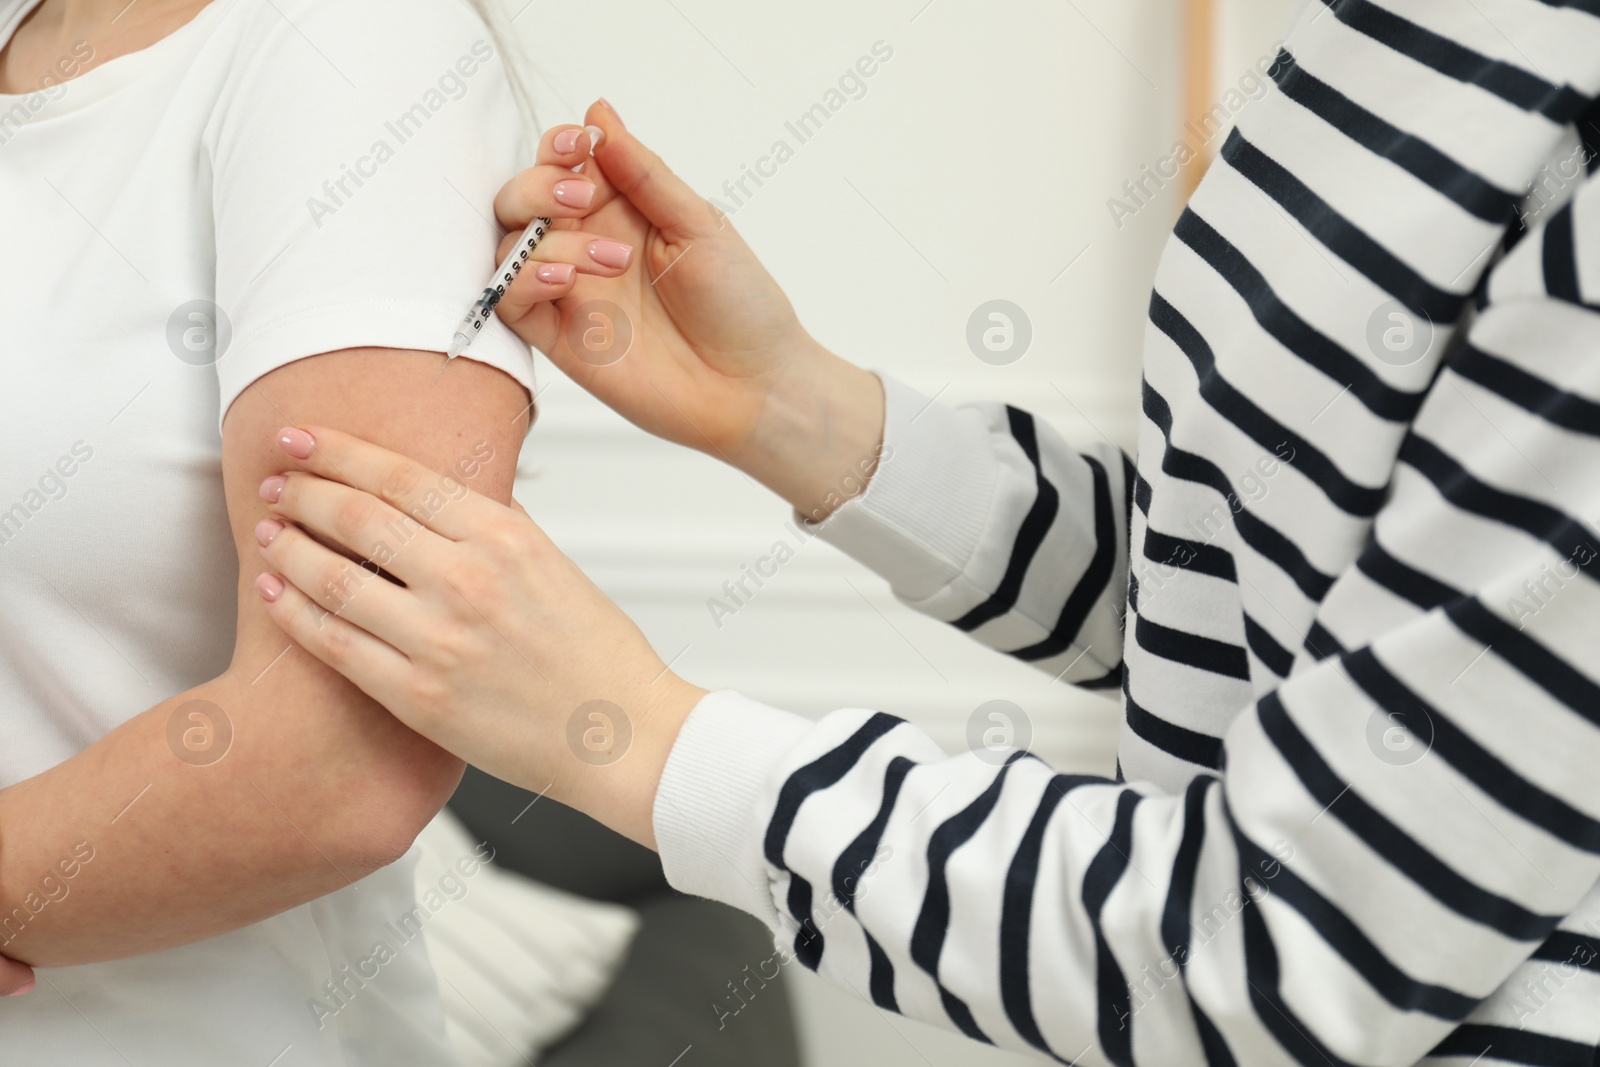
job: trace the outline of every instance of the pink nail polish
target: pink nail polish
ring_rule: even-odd
[[[259,496],[268,503],[278,503],[286,482],[285,478],[280,475],[273,475],[263,480],[259,488]]]
[[[309,458],[315,447],[315,440],[311,435],[302,430],[292,427],[287,427],[279,431],[278,438],[278,443],[281,449],[291,456],[303,460]]]
[[[598,240],[590,243],[587,250],[591,259],[599,265],[614,269],[625,269],[630,263],[633,251],[632,245],[609,240]]]
[[[569,129],[561,132],[554,137],[552,143],[554,150],[561,154],[569,154],[575,150],[578,144],[580,135],[583,131],[575,129]]]
[[[24,985],[11,992],[6,996],[21,996],[30,992],[36,987],[37,983],[36,979],[30,978]]]
[[[620,124],[622,122],[620,114],[610,101],[602,97],[598,102],[611,111]]]
[[[565,263],[543,263],[536,268],[537,277],[546,284],[557,285],[564,285],[569,283],[573,280],[575,273],[575,266]]]
[[[263,519],[255,527],[254,534],[259,544],[263,547],[268,546],[277,535],[284,528],[283,524],[272,519]]]
[[[269,602],[275,602],[282,593],[284,588],[283,582],[273,575],[264,573],[257,576],[255,586],[258,593],[263,599]]]
[[[562,205],[578,209],[586,208],[592,203],[595,193],[595,186],[587,181],[573,179],[561,181],[555,184],[552,191],[555,200]]]

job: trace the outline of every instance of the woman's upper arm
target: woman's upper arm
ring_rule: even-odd
[[[224,674],[162,701],[50,770],[0,792],[0,898],[7,912],[37,889],[40,870],[49,871],[73,841],[92,859],[73,879],[72,905],[39,911],[6,944],[5,955],[41,966],[65,966],[158,951],[227,932],[332,892],[397,859],[454,790],[462,764],[414,733],[342,678],[293,646],[264,614],[251,582],[261,569],[252,530],[265,511],[257,491],[262,479],[293,464],[275,445],[276,431],[287,423],[311,421],[356,432],[457,476],[485,495],[507,499],[527,422],[525,388],[496,368],[462,358],[438,375],[442,354],[394,349],[352,349],[289,362],[247,384],[225,417],[223,463],[228,513],[240,560],[235,656]],[[192,531],[172,528],[175,551],[186,551]],[[226,626],[226,619],[200,618],[196,626]],[[455,462],[471,455],[470,478]],[[205,746],[186,754],[191,735]]]
[[[461,313],[491,275],[498,231],[491,221],[493,193],[516,168],[524,131],[484,24],[465,7],[417,2],[283,0],[241,11],[256,46],[236,57],[232,91],[221,98],[207,144],[213,167],[215,298],[219,311],[218,385],[227,507],[240,562],[236,648],[227,683],[271,731],[257,742],[282,751],[251,751],[288,783],[297,764],[317,768],[321,781],[305,780],[307,805],[321,804],[327,782],[346,800],[327,809],[324,824],[332,841],[371,848],[373,861],[391,858],[449,795],[460,764],[398,723],[341,677],[294,647],[262,611],[252,581],[263,570],[252,531],[265,512],[258,484],[292,463],[274,444],[278,428],[311,422],[347,430],[444,471],[488,448],[494,458],[479,464],[471,489],[508,500],[533,382],[529,348],[497,321],[485,328],[469,354],[441,370],[442,348]],[[339,51],[337,72],[309,46],[359,38],[378,21],[388,26],[382,49]]]
[[[410,839],[449,796],[461,771],[459,762],[397,722],[345,679],[291,643],[265,613],[252,584],[263,568],[253,530],[267,512],[258,491],[262,479],[295,465],[276,445],[277,431],[285,425],[314,423],[343,429],[410,456],[496,500],[509,501],[519,449],[528,425],[528,391],[503,372],[463,357],[442,371],[440,353],[367,348],[338,351],[292,362],[249,384],[232,404],[223,422],[223,471],[230,526],[240,559],[236,648],[229,674],[252,705],[251,714],[272,724],[271,730],[254,732],[259,744],[278,750],[252,754],[266,764],[300,765],[330,772],[303,779],[314,791],[318,782],[352,800],[334,809],[329,829],[336,842],[348,835],[368,835],[375,862],[409,846]],[[300,801],[320,809],[321,801],[313,794]]]

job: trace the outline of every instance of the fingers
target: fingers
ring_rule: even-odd
[[[576,173],[565,167],[545,165],[533,167],[520,172],[504,185],[496,195],[494,206],[497,219],[506,229],[521,230],[533,217],[578,218],[588,214],[596,207],[596,184],[589,176]]]
[[[602,135],[598,128],[587,129],[578,125],[565,124],[548,129],[542,137],[536,155],[535,164],[570,168],[580,166],[590,158],[593,145]]]
[[[293,584],[274,574],[264,573],[255,582],[269,616],[286,634],[323,663],[344,675],[375,700],[386,706],[394,703],[394,696],[413,670],[407,658],[393,647],[345,619],[328,613]]]
[[[437,534],[451,540],[463,540],[510,510],[468,489],[465,483],[477,475],[483,465],[496,459],[492,448],[481,441],[454,463],[449,474],[441,474],[412,459],[331,428],[312,426],[303,428],[285,427],[276,437],[281,450],[302,469],[367,493]],[[274,483],[275,476],[263,483],[262,497],[277,503],[292,479]]]
[[[633,245],[577,230],[549,232],[532,255],[532,261],[539,261],[531,269],[525,268],[520,271],[501,297],[497,312],[507,324],[514,327],[534,307],[568,295],[573,291],[579,273],[610,278],[620,276],[633,263],[635,251]]]
[[[414,594],[380,576],[371,565],[358,564],[323,546],[301,529],[269,519],[258,525],[256,535],[262,559],[282,578],[296,587],[328,615],[321,624],[336,616],[362,628],[399,650],[416,649],[421,635],[417,632],[418,607]],[[258,591],[265,596],[267,590],[258,585]]]
[[[450,543],[370,493],[305,472],[291,472],[264,480],[263,499],[267,499],[272,517],[256,528],[258,542],[265,546],[273,531],[265,527],[277,518],[301,525],[338,544],[409,583],[428,570],[428,560]],[[313,588],[298,582],[310,592]]]
[[[28,965],[0,956],[0,996],[20,996],[32,991],[37,983],[33,970]]]
[[[534,218],[573,219],[593,214],[615,198],[616,192],[599,168],[586,166],[591,159],[594,146],[603,140],[603,131],[597,126],[564,125],[552,128],[541,139],[535,166],[518,173],[498,191],[495,201],[495,212],[502,227],[519,232]]]
[[[506,183],[497,194],[494,207],[498,220],[507,230],[520,231],[535,217],[580,218],[597,210],[616,195],[608,183],[582,170],[591,157],[592,149],[603,137],[603,130],[594,126],[562,125],[547,131],[541,139],[534,166],[519,173]]]
[[[512,283],[508,284],[497,307],[497,314],[513,329],[530,308],[570,295],[577,283],[578,270],[572,263],[552,262],[541,262],[536,255],[528,258],[526,264],[514,263],[512,267]],[[504,262],[509,253],[522,239],[521,232],[507,233],[501,241],[496,254],[496,262]],[[505,299],[514,288],[515,293],[510,300]]]
[[[572,267],[579,272],[613,278],[623,273],[632,262],[634,249],[631,244],[581,230],[550,230],[530,256],[530,262]],[[572,279],[563,271],[540,275],[535,270],[538,280],[547,284],[561,284]],[[498,248],[502,257],[520,240],[520,234],[508,234]]]
[[[587,165],[596,147],[604,140],[604,130],[591,122],[586,126],[566,125],[552,128],[542,139],[536,163],[564,166],[585,174],[595,181],[598,192],[592,210],[598,210],[616,196],[615,191],[599,168]]]
[[[672,242],[680,242],[719,228],[719,215],[681,179],[653,152],[626,130],[613,108],[597,102],[589,110],[585,120],[603,130],[603,137],[595,151],[600,171],[617,192],[629,199],[640,212]]]

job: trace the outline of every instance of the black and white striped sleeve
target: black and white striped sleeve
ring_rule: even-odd
[[[1239,715],[1225,736],[1223,773],[1197,775],[1183,794],[1056,772],[1025,754],[996,767],[972,753],[949,757],[912,725],[880,712],[841,709],[815,724],[726,691],[709,695],[690,717],[666,767],[654,812],[663,863],[674,886],[750,910],[774,929],[781,951],[880,1006],[957,1029],[980,1041],[1082,1063],[1409,1064],[1430,1054],[1534,1063],[1590,1063],[1600,1034],[1591,996],[1557,996],[1542,1004],[1537,1038],[1489,997],[1557,935],[1565,917],[1595,907],[1600,876],[1600,567],[1600,313],[1552,296],[1489,305],[1469,339],[1482,359],[1437,388],[1416,423],[1360,573],[1395,600],[1378,632],[1298,671]],[[1498,434],[1473,421],[1473,407],[1497,421]]]
[[[1090,777],[1060,775],[1030,756],[996,768],[972,754],[950,757],[907,722],[877,712],[840,710],[814,725],[726,691],[707,696],[680,737],[658,794],[655,825],[664,865],[675,887],[745,908],[773,928],[781,951],[881,1007],[957,1029],[975,1039],[1087,1063],[1410,1064],[1433,1049],[1546,940],[1600,878],[1600,800],[1592,781],[1600,759],[1600,686],[1571,666],[1546,687],[1529,684],[1522,670],[1583,639],[1596,648],[1600,598],[1586,588],[1550,605],[1503,651],[1484,656],[1471,685],[1452,681],[1481,648],[1456,620],[1498,614],[1496,599],[1465,596],[1403,631],[1300,675],[1239,719],[1226,739],[1226,779],[1203,774],[1179,797]],[[1373,734],[1393,730],[1388,709],[1428,708],[1434,752],[1403,768],[1375,757]]]
[[[1122,616],[1126,606],[1128,525],[1133,481],[1133,465],[1119,449],[1102,440],[1079,450],[1027,412],[1001,403],[950,407],[928,399],[891,377],[882,375],[886,397],[884,452],[866,492],[816,527],[819,535],[885,577],[898,598],[921,612],[951,624],[985,644],[1083,687],[1113,689],[1121,685]]]

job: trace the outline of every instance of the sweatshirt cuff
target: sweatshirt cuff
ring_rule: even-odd
[[[886,391],[883,453],[865,492],[844,504],[821,523],[805,523],[820,537],[887,579],[898,597],[913,604],[928,599],[960,576],[981,542],[994,500],[999,474],[988,427],[979,412],[945,405],[880,372],[876,372]]]
[[[728,690],[718,690],[703,697],[686,720],[665,765],[655,799],[653,818],[658,850],[668,882],[678,890],[731,905],[775,925],[779,916],[769,887],[771,875],[762,848],[768,812],[773,802],[773,779],[784,760],[816,725],[811,721]]]

